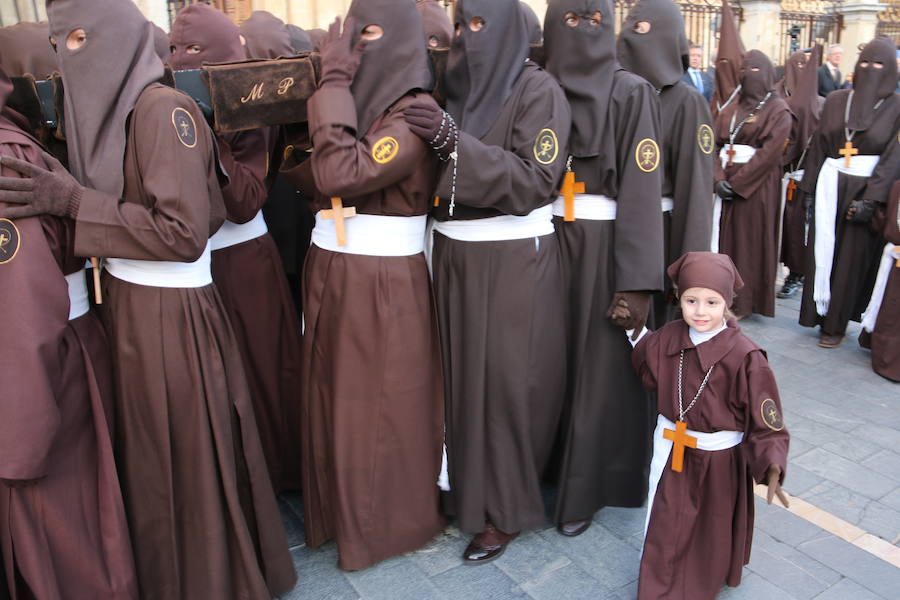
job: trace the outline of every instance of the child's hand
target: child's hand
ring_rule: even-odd
[[[783,490],[779,482],[781,472],[781,468],[776,465],[771,465],[768,470],[767,475],[767,483],[768,487],[767,496],[767,501],[770,506],[772,504],[774,496],[777,496],[785,508],[789,508],[790,504],[787,496]]]

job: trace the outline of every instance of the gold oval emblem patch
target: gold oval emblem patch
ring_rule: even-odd
[[[179,140],[183,145],[189,148],[194,148],[197,143],[197,135],[195,122],[191,114],[184,108],[178,107],[173,110],[172,115],[172,122]]]
[[[20,236],[19,231],[14,223],[8,219],[0,218],[0,265],[11,262],[16,256],[20,246]]]
[[[697,143],[702,152],[706,154],[711,154],[714,148],[714,138],[712,128],[707,124],[703,123],[698,127],[697,134]]]
[[[783,419],[774,400],[770,398],[766,398],[761,405],[761,415],[763,420],[769,428],[775,431],[781,431],[784,427]]]
[[[372,156],[375,161],[380,164],[384,164],[391,161],[399,153],[399,143],[394,137],[387,136],[378,140],[372,147]]]
[[[653,139],[645,138],[637,144],[635,152],[635,159],[638,167],[643,171],[649,173],[655,171],[659,163],[659,149],[657,144]]]
[[[533,148],[533,153],[536,160],[543,165],[548,165],[554,162],[558,155],[558,140],[554,131],[550,129],[542,129],[537,136]]]

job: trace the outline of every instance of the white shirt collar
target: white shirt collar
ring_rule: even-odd
[[[710,340],[727,328],[727,324],[723,322],[722,326],[718,329],[714,331],[702,332],[698,331],[692,327],[689,327],[689,335],[692,343],[696,346]]]

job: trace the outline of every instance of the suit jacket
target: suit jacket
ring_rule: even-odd
[[[837,72],[837,82],[832,78],[829,70],[827,64],[822,64],[818,70],[818,94],[823,97],[826,96],[831,92],[842,88],[842,76],[839,70]]]
[[[711,101],[714,87],[714,82],[713,77],[709,71],[700,71],[701,78],[703,87],[702,94],[707,101]],[[682,80],[696,89],[697,89],[690,71],[686,71],[683,75]]]

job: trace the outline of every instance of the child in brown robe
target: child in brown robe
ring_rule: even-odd
[[[781,489],[787,460],[789,437],[784,425],[777,386],[764,351],[743,334],[727,310],[743,282],[729,256],[707,252],[689,252],[666,270],[679,292],[683,320],[671,322],[656,332],[641,331],[634,346],[633,363],[648,390],[658,392],[658,416],[650,474],[647,523],[639,580],[639,599],[713,599],[724,583],[738,586],[743,566],[749,562],[754,513],[753,480],[767,483],[769,504],[776,494],[787,507],[788,501]]]

